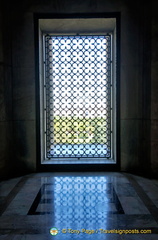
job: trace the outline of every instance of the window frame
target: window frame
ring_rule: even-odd
[[[120,50],[119,46],[120,38],[120,27],[119,29],[120,21],[120,14],[118,13],[108,14],[107,12],[102,14],[45,14],[34,14],[35,32],[35,46],[36,46],[35,50],[36,62],[35,60],[36,68],[36,119],[37,141],[37,169],[41,169],[46,170],[48,169],[47,165],[51,166],[53,170],[57,169],[61,169],[66,168],[63,170],[70,169],[76,170],[84,169],[88,169],[93,171],[93,169],[98,170],[103,170],[103,165],[106,170],[110,169],[115,170],[120,169],[120,125],[119,96],[119,90],[120,68]],[[39,80],[42,75],[40,68],[43,69],[41,65],[42,61],[39,59],[43,59],[43,53],[41,57],[42,50],[41,52],[41,47],[43,48],[43,42],[42,47],[39,43],[40,34],[41,34],[40,30],[40,26],[39,19],[76,19],[79,18],[87,18],[89,19],[94,18],[98,19],[99,18],[116,18],[116,36],[115,43],[116,41],[115,50],[116,55],[115,60],[116,67],[115,72],[113,72],[115,79],[116,77],[115,85],[115,89],[113,95],[115,98],[113,102],[115,102],[115,111],[113,111],[113,116],[116,120],[115,125],[115,136],[112,138],[116,140],[113,143],[116,162],[114,163],[105,163],[97,161],[96,163],[91,162],[87,164],[84,163],[77,166],[72,162],[70,168],[70,163],[65,163],[61,162],[62,164],[56,162],[52,163],[47,163],[45,158],[43,162],[44,154],[45,150],[43,149],[44,143],[44,138],[41,130],[40,130],[43,123],[42,120],[44,116],[41,117],[41,112],[43,112],[44,106],[41,106],[41,94],[42,96],[41,87],[41,80]]]

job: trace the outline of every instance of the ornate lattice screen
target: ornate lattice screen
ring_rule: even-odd
[[[111,55],[111,35],[97,36],[92,35],[84,36],[60,36],[46,35],[45,40],[45,123],[46,155],[47,159],[58,158],[107,158],[111,158],[112,120],[112,100]]]

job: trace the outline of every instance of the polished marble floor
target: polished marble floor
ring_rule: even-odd
[[[61,240],[87,240],[120,240],[131,239],[135,240],[140,239],[158,240],[158,180],[151,180],[130,174],[109,172],[107,173],[44,173],[32,174],[0,182],[0,240],[48,240],[52,239]]]

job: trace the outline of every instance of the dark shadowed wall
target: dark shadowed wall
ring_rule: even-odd
[[[121,16],[120,59],[120,129],[121,170],[131,172],[151,175],[155,178],[158,174],[158,16],[156,12],[157,6],[156,1],[147,1],[142,4],[142,1],[112,0],[51,0],[9,1],[1,1],[0,26],[0,175],[3,177],[23,174],[36,171],[36,103],[35,60],[34,27],[33,13],[97,13],[120,12]]]

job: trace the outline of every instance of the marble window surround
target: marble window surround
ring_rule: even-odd
[[[59,224],[55,219],[55,212],[62,213],[62,207],[56,208],[56,211],[43,214],[36,214],[28,215],[29,211],[42,186],[48,186],[48,192],[43,194],[42,204],[38,206],[38,210],[41,211],[49,210],[50,206],[53,206],[52,202],[55,204],[54,200],[44,201],[50,198],[50,192],[55,195],[55,184],[54,180],[62,178],[73,179],[79,178],[82,179],[101,179],[106,182],[102,185],[103,187],[106,183],[108,187],[107,190],[109,195],[110,188],[113,187],[116,194],[125,213],[120,213],[104,212],[104,229],[151,229],[153,234],[131,234],[127,235],[111,234],[106,234],[106,238],[102,235],[96,235],[95,239],[145,239],[158,240],[158,180],[152,180],[128,174],[118,173],[48,173],[41,173],[37,174],[32,174],[17,178],[1,182],[0,187],[0,200],[1,205],[0,212],[1,213],[0,220],[0,239],[16,240],[29,239],[52,239],[52,237],[49,233],[50,228],[54,227],[54,223]],[[99,217],[97,221],[92,221],[93,227],[97,228],[100,223]],[[83,239],[83,236],[78,238],[71,238],[67,235],[66,239],[78,239]],[[72,230],[78,223],[73,222],[71,226]],[[87,237],[90,235],[84,235],[85,239],[93,239],[93,237]],[[84,224],[88,224],[90,223],[85,220]],[[64,239],[63,236],[60,235],[60,239]],[[106,203],[102,205],[105,209]],[[82,220],[79,224],[83,224]],[[88,186],[88,181],[85,185]]]
[[[39,38],[39,73],[40,97],[39,102],[41,106],[40,117],[39,126],[40,124],[39,131],[41,136],[41,143],[38,151],[41,152],[40,159],[41,168],[45,165],[43,169],[48,165],[59,164],[71,164],[69,163],[76,164],[80,163],[82,164],[86,163],[91,164],[99,163],[110,164],[116,164],[118,161],[117,157],[116,142],[116,137],[117,133],[116,128],[116,88],[115,86],[117,81],[116,72],[116,68],[115,63],[112,67],[112,76],[113,88],[112,92],[113,92],[111,99],[112,99],[113,118],[112,128],[113,126],[113,140],[111,141],[112,157],[104,159],[92,156],[91,155],[78,159],[76,157],[71,159],[71,157],[67,158],[63,158],[57,155],[56,159],[53,157],[49,159],[46,155],[47,155],[45,151],[46,147],[44,146],[45,142],[45,138],[43,126],[45,125],[44,120],[43,113],[45,108],[43,103],[45,98],[43,94],[43,55],[43,51],[42,46],[44,45],[43,40],[44,35],[48,33],[52,33],[57,35],[66,34],[66,35],[80,33],[85,35],[89,33],[99,35],[110,33],[113,39],[111,44],[112,48],[112,62],[116,62],[116,22],[117,16],[113,17],[107,17],[99,18],[95,17],[91,18],[86,17],[82,18],[64,18],[59,19],[53,18],[54,19],[48,18],[49,19],[41,18],[38,19],[39,31],[40,31]],[[56,149],[54,146],[54,150]]]

